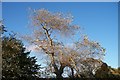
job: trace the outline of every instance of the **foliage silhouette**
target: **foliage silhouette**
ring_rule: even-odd
[[[25,51],[26,49],[23,44],[21,40],[15,39],[17,38],[13,35],[9,35],[11,36],[3,36],[2,39],[2,79],[4,80],[4,79],[8,80],[12,79],[10,80],[20,80],[18,79],[25,80],[32,80],[37,78],[38,72],[40,68],[40,65],[36,64],[37,60],[35,57],[31,57],[29,56],[30,52],[27,52]]]

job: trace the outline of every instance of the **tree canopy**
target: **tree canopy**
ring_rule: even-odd
[[[39,76],[37,76],[40,69],[40,65],[36,64],[37,60],[35,57],[31,57],[29,56],[30,52],[27,52],[25,51],[26,49],[23,44],[21,40],[15,39],[17,38],[13,35],[9,35],[11,36],[3,36],[2,39],[2,79],[9,79],[7,80],[11,79],[13,80],[20,79],[24,80],[22,79],[29,80],[27,79],[31,80],[35,79]]]
[[[48,10],[43,9],[39,9],[37,10],[33,10],[30,16],[31,20],[31,26],[30,26],[32,29],[31,35],[24,36],[24,39],[28,41],[30,43],[35,45],[37,50],[42,50],[43,52],[44,53],[48,55],[49,66],[48,66],[51,72],[55,74],[57,78],[61,78],[63,77],[62,74],[64,73],[64,69],[68,66],[71,70],[72,76],[77,75],[78,77],[82,77],[80,75],[83,69],[84,72],[84,68],[87,68],[88,66],[92,68],[93,66],[88,65],[93,62],[94,67],[94,68],[100,66],[101,64],[100,62],[103,58],[105,54],[105,50],[99,43],[95,41],[91,41],[87,36],[85,36],[80,40],[79,40],[76,42],[72,43],[72,48],[68,46],[66,46],[63,42],[59,40],[61,38],[57,38],[65,35],[68,39],[69,41],[69,36],[71,36],[76,35],[80,28],[79,26],[72,23],[73,19],[72,15],[69,14],[67,15],[60,13],[53,13],[48,11]],[[93,59],[97,59],[99,61],[92,62],[95,60]],[[88,59],[92,59],[93,60],[88,60]],[[62,39],[64,39],[63,37]],[[90,69],[89,67],[88,69]],[[92,70],[94,70],[93,68]]]

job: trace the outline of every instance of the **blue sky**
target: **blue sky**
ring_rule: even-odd
[[[55,1],[60,2],[118,2],[120,0],[9,0],[11,1],[7,0],[3,0],[3,2],[57,2]]]
[[[118,4],[114,2],[108,2],[104,3],[98,2],[84,2],[70,3],[66,2],[61,3],[57,2],[51,3],[53,2],[46,3],[42,2],[40,3],[36,3],[34,2],[30,3],[26,2],[28,3],[3,3],[2,6],[2,16],[4,20],[4,23],[8,30],[11,31],[18,32],[22,34],[30,33],[27,27],[28,26],[29,18],[28,19],[29,12],[28,8],[37,9],[45,8],[46,9],[52,12],[61,12],[65,13],[70,12],[74,17],[74,24],[77,24],[83,28],[84,28],[84,33],[86,33],[91,40],[94,40],[100,42],[101,45],[105,48],[106,48],[106,55],[104,61],[110,66],[114,67],[118,67]]]
[[[0,3],[0,12],[1,10],[0,14],[0,18],[2,21],[2,3]]]

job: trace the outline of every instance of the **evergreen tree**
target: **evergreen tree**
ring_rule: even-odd
[[[13,35],[11,35],[7,37],[6,36],[2,37],[2,79],[11,80],[9,79],[15,80],[19,80],[17,79],[24,80],[33,80],[37,78],[38,77],[37,75],[39,71],[40,67],[40,65],[36,64],[36,60],[38,60],[34,57],[31,57],[29,56],[30,52],[25,52],[26,49],[23,44],[21,40],[15,39],[17,38]]]

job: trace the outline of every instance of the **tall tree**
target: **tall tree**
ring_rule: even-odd
[[[72,44],[73,47],[72,48],[68,46],[67,46],[60,40],[61,36],[65,36],[69,40],[70,38],[68,37],[71,37],[77,33],[80,29],[80,27],[76,25],[72,24],[73,19],[72,15],[68,14],[67,15],[60,13],[56,13],[48,12],[50,11],[43,9],[39,9],[41,10],[33,10],[30,16],[32,22],[31,26],[32,30],[33,30],[31,35],[29,36],[24,36],[24,40],[25,39],[29,42],[35,45],[36,45],[36,49],[41,50],[46,54],[49,56],[48,61],[50,61],[49,67],[50,67],[51,72],[55,74],[57,78],[61,78],[63,77],[62,74],[64,73],[64,69],[65,67],[69,67],[71,70],[73,77],[75,73],[73,72],[76,72],[77,76],[80,77],[80,69],[79,69],[83,61],[88,58],[93,58],[102,59],[99,57],[103,56],[103,54],[105,50],[106,49],[102,48],[100,44],[94,41],[90,41],[86,36],[82,39],[81,40],[83,41],[79,41],[77,42]]]
[[[36,78],[37,78],[38,70],[40,69],[40,65],[36,64],[36,60],[38,60],[34,57],[31,57],[29,56],[30,52],[25,52],[25,48],[21,40],[15,39],[17,38],[13,35],[11,35],[7,37],[5,36],[2,37],[2,79],[11,80],[9,79],[15,80],[22,79],[26,80],[30,79],[28,80],[32,80]]]

